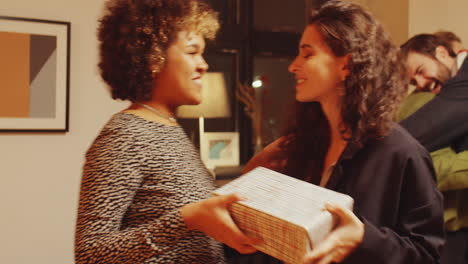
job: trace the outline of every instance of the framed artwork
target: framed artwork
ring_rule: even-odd
[[[31,132],[47,131],[52,132],[68,132],[69,75],[70,23],[66,22],[21,18],[0,16],[0,89],[1,93],[0,100],[0,131]]]
[[[211,169],[222,166],[239,166],[239,132],[206,132],[202,134],[201,147],[201,155],[202,159],[207,167]]]

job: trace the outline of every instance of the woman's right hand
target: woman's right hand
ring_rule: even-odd
[[[319,264],[340,263],[358,247],[362,243],[364,235],[364,225],[358,217],[351,211],[339,205],[333,205],[327,204],[326,208],[329,212],[339,217],[339,222],[336,228],[327,236],[325,240],[304,257],[304,264]]]
[[[218,196],[210,198],[194,203],[186,205],[181,208],[181,214],[185,222],[189,229],[200,231],[229,246],[244,254],[253,253],[257,251],[252,245],[258,244],[262,240],[248,237],[237,227],[230,215],[228,208],[235,202],[244,200],[244,198],[237,194],[230,194],[228,195]]]

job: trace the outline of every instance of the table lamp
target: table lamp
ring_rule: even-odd
[[[204,133],[204,118],[215,118],[230,117],[230,108],[229,101],[226,89],[226,85],[224,75],[222,72],[206,72],[202,78],[202,102],[198,105],[186,105],[178,107],[175,115],[180,118],[199,118],[199,136],[200,148],[203,149],[205,142],[203,139]]]

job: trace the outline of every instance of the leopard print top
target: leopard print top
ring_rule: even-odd
[[[180,209],[183,205],[206,198],[214,187],[214,181],[202,163],[198,153],[180,126],[169,126],[149,121],[129,113],[116,113],[104,127],[87,152],[83,172],[76,230],[75,253],[76,263],[132,263],[225,263],[222,245],[200,232],[188,230],[180,214]]]

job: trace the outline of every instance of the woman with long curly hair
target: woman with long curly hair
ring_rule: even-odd
[[[203,164],[197,151],[173,116],[177,106],[201,103],[202,76],[209,68],[203,57],[205,38],[213,39],[219,27],[216,13],[203,2],[196,0],[109,0],[98,30],[100,45],[100,69],[102,78],[109,86],[113,98],[131,101],[128,108],[112,116],[87,151],[82,180],[75,240],[75,263],[225,263],[222,245],[214,239],[224,243],[243,253],[249,253],[257,251],[250,245],[256,241],[247,237],[236,227],[227,210],[230,204],[243,198],[236,195],[208,198],[214,187],[213,178]]]
[[[311,15],[310,22],[303,33],[299,46],[299,54],[288,68],[296,77],[295,97],[297,102],[292,121],[281,138],[269,145],[246,165],[245,172],[257,166],[265,166],[289,175],[351,196],[354,200],[354,212],[335,205],[327,205],[326,209],[338,217],[339,223],[335,230],[305,258],[306,263],[339,263],[420,264],[437,263],[443,242],[442,198],[436,187],[431,159],[426,150],[400,126],[392,121],[400,99],[405,93],[403,68],[397,58],[397,49],[391,41],[388,34],[368,12],[358,5],[340,0],[329,0]]]

